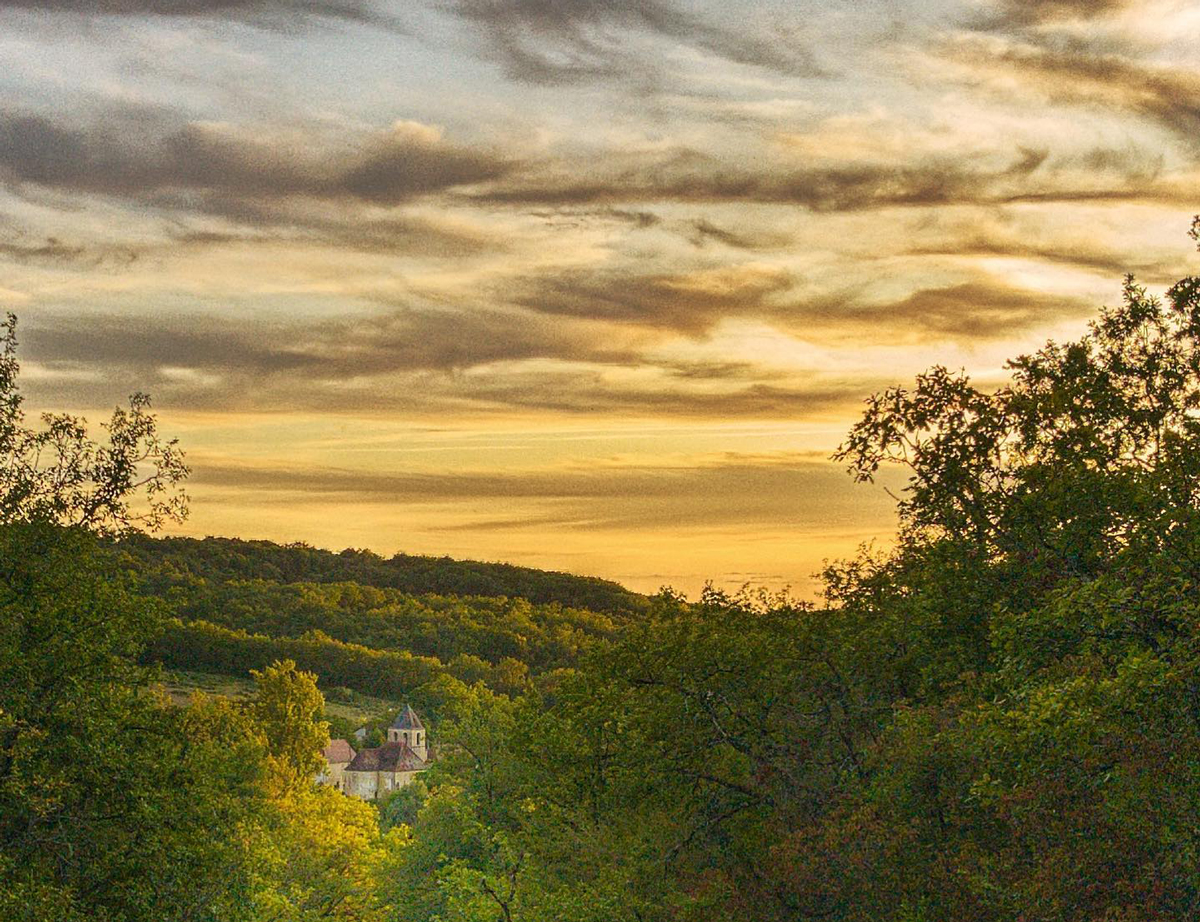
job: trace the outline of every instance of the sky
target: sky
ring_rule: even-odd
[[[175,531],[494,560],[603,576],[637,589],[761,586],[811,595],[821,566],[892,535],[898,475],[858,486],[830,456],[872,393],[942,363],[990,386],[1003,380],[1005,359],[1080,332],[1099,305],[1117,300],[1125,272],[1157,289],[1194,270],[1197,258],[1187,237],[1200,177],[1200,4],[1159,0],[785,0],[0,0],[0,309],[17,313],[28,408],[80,412],[95,424],[133,391],[150,392],[163,432],[179,437],[191,467],[192,517]]]

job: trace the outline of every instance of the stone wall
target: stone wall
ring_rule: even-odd
[[[343,776],[345,783],[343,790],[349,795],[368,800],[377,798],[378,792],[378,772],[345,771]]]
[[[383,772],[368,772],[346,771],[342,776],[344,783],[340,788],[349,795],[368,800],[384,796],[410,783],[420,773],[415,771]]]

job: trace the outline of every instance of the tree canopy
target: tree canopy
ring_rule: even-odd
[[[188,498],[181,485],[189,472],[176,440],[161,439],[147,394],[138,393],[131,396],[128,408],[117,408],[105,427],[107,439],[99,442],[90,437],[86,420],[65,414],[42,414],[40,427],[27,426],[18,379],[16,316],[10,313],[0,325],[0,524],[18,521],[44,520],[110,534],[141,528],[156,530],[168,522],[186,518]]]
[[[76,522],[74,500],[14,499],[0,536],[0,917],[40,919],[360,920],[364,922],[702,922],[709,920],[884,922],[1159,922],[1194,918],[1200,909],[1200,304],[1200,279],[1187,277],[1156,298],[1132,279],[1080,337],[1013,359],[1007,382],[989,389],[943,367],[872,397],[836,455],[861,480],[895,464],[908,472],[893,545],[827,566],[820,605],[750,591],[733,596],[710,589],[695,603],[667,591],[629,611],[594,613],[555,601],[414,595],[387,583],[388,564],[369,559],[360,584],[324,557],[201,545],[155,556],[140,539],[114,544],[96,536],[135,522],[116,513],[136,481],[125,481],[99,520]],[[311,783],[327,733],[318,676],[365,682],[373,675],[425,694],[436,760],[419,782],[373,807]],[[175,709],[153,695],[154,669],[140,664],[155,649],[258,673],[248,702],[206,698]]]

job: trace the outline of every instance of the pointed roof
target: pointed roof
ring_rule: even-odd
[[[407,702],[403,709],[390,726],[392,729],[405,730],[425,729],[420,719]]]

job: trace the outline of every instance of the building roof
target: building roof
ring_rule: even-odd
[[[408,730],[424,729],[422,722],[410,705],[406,704],[401,712],[391,724],[391,729]]]
[[[346,767],[345,771],[418,771],[426,768],[426,762],[415,753],[410,746],[402,741],[390,741],[377,748],[360,750]]]
[[[343,739],[334,739],[323,749],[323,754],[327,762],[331,764],[339,764],[351,762],[355,757],[356,753],[347,740]]]

